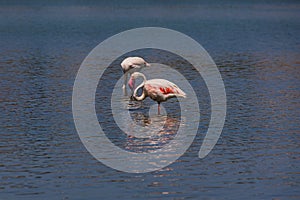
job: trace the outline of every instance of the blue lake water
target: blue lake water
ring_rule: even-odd
[[[278,1],[213,2],[195,1],[188,3],[167,1],[163,3],[148,1],[142,3],[138,1],[119,3],[115,1],[102,3],[90,1],[86,3],[79,2],[43,2],[31,1],[27,2],[7,1],[0,2],[0,125],[0,199],[197,199],[300,199],[300,181],[299,157],[300,149],[300,20],[300,3],[296,1]],[[145,26],[165,27],[179,31],[191,37],[202,45],[214,60],[223,78],[227,95],[227,113],[225,125],[220,139],[210,154],[203,159],[198,159],[198,152],[207,129],[210,115],[209,96],[204,83],[199,80],[194,86],[200,94],[201,120],[197,136],[188,151],[174,163],[158,171],[141,174],[124,173],[110,168],[97,161],[85,148],[77,134],[72,115],[72,89],[77,72],[83,60],[95,46],[107,38],[122,31]],[[96,108],[99,120],[109,131],[109,138],[122,148],[137,151],[154,148],[164,145],[166,141],[157,140],[154,146],[148,142],[141,144],[133,140],[119,141],[124,139],[117,128],[111,127],[109,119],[99,117],[103,114],[103,94],[97,92]],[[151,61],[163,60],[176,66],[176,61],[156,52],[148,50],[138,52]],[[147,123],[145,112],[154,103],[147,98],[140,111],[131,114],[140,123]],[[165,108],[174,114],[169,120],[170,126],[176,127],[178,123],[175,99],[164,103]],[[187,73],[185,78],[194,80],[194,73]],[[169,140],[173,139],[172,130],[169,136],[164,136]]]

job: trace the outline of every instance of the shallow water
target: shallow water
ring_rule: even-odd
[[[1,126],[0,149],[0,199],[79,199],[120,198],[124,199],[161,198],[178,199],[188,198],[197,199],[299,199],[299,144],[300,122],[299,117],[300,97],[300,42],[299,2],[266,1],[262,3],[249,1],[242,3],[233,2],[197,3],[141,3],[135,2],[124,5],[114,2],[108,4],[98,3],[89,3],[85,5],[78,3],[70,4],[63,2],[58,6],[50,3],[1,3],[0,12],[0,85]],[[82,61],[93,48],[108,37],[125,30],[143,26],[159,26],[178,30],[192,37],[206,49],[217,64],[225,84],[227,96],[227,113],[226,122],[220,139],[211,153],[203,159],[198,159],[198,151],[207,129],[210,112],[208,92],[202,79],[196,80],[193,73],[185,74],[199,95],[201,118],[198,134],[189,150],[174,163],[161,170],[144,174],[131,174],[117,171],[102,164],[90,155],[81,142],[75,129],[72,113],[72,90],[77,71]],[[149,150],[162,146],[174,137],[173,130],[181,119],[176,115],[178,107],[176,98],[162,104],[170,114],[167,134],[152,143],[148,141],[137,141],[119,134],[111,125],[110,118],[99,118],[105,109],[102,105],[102,96],[98,91],[96,105],[98,118],[111,133],[108,137],[120,147],[134,151]],[[154,103],[148,98],[139,110],[132,110],[132,117],[145,127],[149,121],[148,111]],[[140,53],[153,62],[163,59],[172,66],[182,63],[148,50]],[[114,77],[123,72],[116,70]]]

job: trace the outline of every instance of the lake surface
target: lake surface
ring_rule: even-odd
[[[194,1],[188,4],[177,1],[160,3],[132,1],[122,4],[115,1],[104,3],[89,2],[85,4],[79,2],[73,3],[62,2],[52,3],[31,1],[20,3],[16,1],[0,2],[0,108],[0,199],[198,199],[300,199],[300,163],[300,112],[300,3],[296,1],[246,1],[242,3],[235,1],[224,3],[220,1],[209,3]],[[171,165],[154,172],[138,174],[125,173],[109,168],[94,158],[85,148],[76,132],[72,112],[72,91],[77,72],[83,60],[95,46],[107,38],[122,31],[145,26],[165,27],[179,31],[191,37],[202,45],[215,61],[222,76],[227,94],[227,113],[225,125],[220,139],[210,154],[203,159],[198,159],[198,152],[206,132],[210,115],[209,95],[204,83],[200,80],[192,84],[199,95],[201,118],[197,136],[188,151]],[[138,152],[161,147],[174,137],[172,130],[178,126],[178,107],[176,99],[163,103],[167,111],[171,113],[169,119],[170,131],[160,140],[139,142],[120,134],[119,129],[111,128],[111,120],[101,117],[105,111],[106,100],[97,87],[96,109],[99,120],[106,128],[108,137],[121,148]],[[132,118],[142,125],[149,123],[147,112],[155,103],[147,99],[139,110],[132,110]],[[152,62],[162,60],[173,65],[180,62],[151,50],[138,52]],[[185,78],[193,80],[194,73],[186,73]],[[121,74],[121,69],[112,74],[112,78]],[[113,79],[107,84],[114,84]]]

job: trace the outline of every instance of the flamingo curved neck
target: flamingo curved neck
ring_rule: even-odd
[[[146,78],[143,74],[139,73],[139,77],[140,76],[143,78],[143,82],[135,89],[133,95],[136,100],[141,101],[145,99],[146,97],[145,91],[143,89],[142,94],[141,96],[137,96],[137,92],[140,88],[144,87],[146,80]]]
[[[143,83],[147,82],[146,81],[146,79],[145,75],[139,72],[136,72],[137,75],[143,78]]]

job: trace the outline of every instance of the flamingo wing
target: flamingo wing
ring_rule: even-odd
[[[151,79],[146,82],[146,89],[156,93],[157,95],[161,95],[166,97],[167,98],[173,97],[176,96],[182,97],[186,97],[186,94],[175,84],[167,80],[163,79]]]
[[[124,73],[132,69],[139,69],[144,66],[149,66],[149,64],[145,62],[145,60],[143,58],[139,57],[128,57],[122,61],[121,65],[124,72]]]

